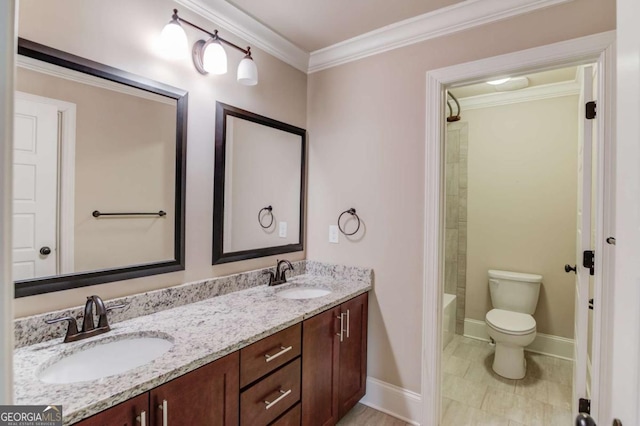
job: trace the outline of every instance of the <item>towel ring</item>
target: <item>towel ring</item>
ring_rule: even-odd
[[[274,219],[272,211],[273,209],[271,205],[268,206],[263,208],[259,211],[258,216],[258,221],[260,225],[263,229],[267,229],[270,228],[273,223]],[[265,226],[263,223],[263,218],[267,215],[261,216],[263,211],[267,210],[265,211],[267,211],[271,218],[271,220],[268,225]]]
[[[359,217],[356,213],[356,209],[352,208],[351,208],[341,213],[338,219],[338,227],[341,232],[346,236],[351,236],[357,233],[360,228],[361,224],[361,221]],[[347,213],[354,217],[357,221],[357,226],[355,230],[351,233],[346,233],[340,224],[343,215],[347,214]]]

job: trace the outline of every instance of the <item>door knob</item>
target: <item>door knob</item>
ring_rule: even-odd
[[[575,273],[577,273],[576,265],[572,266],[568,264],[567,263],[564,267],[564,269],[566,273],[570,273],[572,270]]]
[[[41,255],[46,256],[50,254],[51,253],[51,249],[49,247],[45,246],[43,246],[39,251]]]
[[[577,426],[596,426],[596,424],[592,417],[585,413],[580,413],[576,419],[575,424]]]

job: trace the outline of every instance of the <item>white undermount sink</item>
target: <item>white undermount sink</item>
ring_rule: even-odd
[[[307,286],[294,286],[278,292],[277,291],[276,296],[287,299],[308,299],[321,297],[327,295],[331,293],[331,291],[321,287]]]
[[[130,337],[105,343],[99,343],[65,356],[37,373],[37,377],[41,382],[56,384],[64,384],[95,380],[122,373],[146,364],[161,356],[173,346],[172,341],[158,337]]]

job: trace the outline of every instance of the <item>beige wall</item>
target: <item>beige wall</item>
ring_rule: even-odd
[[[306,127],[306,75],[256,48],[251,50],[259,69],[260,81],[257,86],[248,87],[237,84],[235,80],[235,70],[243,55],[233,51],[228,51],[229,73],[223,76],[202,76],[194,68],[189,58],[179,62],[167,61],[155,53],[155,44],[162,28],[170,19],[172,9],[177,7],[183,17],[212,30],[216,27],[169,0],[106,1],[92,0],[61,0],[53,2],[44,2],[37,0],[21,0],[20,5],[19,36],[189,91],[186,209],[186,267],[185,271],[17,299],[15,303],[15,316],[19,316],[82,304],[85,297],[96,293],[106,299],[174,285],[181,283],[275,264],[275,256],[211,267],[211,257],[215,104],[217,100],[300,127]],[[221,28],[221,34],[233,42],[243,45],[248,44]],[[195,42],[201,35],[187,28],[189,42]],[[285,256],[292,260],[304,259],[304,252]]]
[[[230,252],[299,243],[300,239],[300,197],[302,145],[301,136],[228,115],[227,120],[227,129],[225,175],[225,209],[224,252]],[[273,224],[265,229],[258,224],[258,213],[262,208],[272,205]],[[279,237],[279,222],[285,222],[287,227],[287,237]],[[267,214],[261,218],[264,226],[271,223],[272,218]],[[233,221],[226,221],[230,216]]]
[[[308,257],[315,260],[372,266],[375,271],[375,288],[370,301],[368,374],[375,378],[420,393],[422,326],[423,228],[426,79],[425,74],[429,70],[609,30],[615,29],[615,1],[581,0],[558,6],[359,60],[310,75],[308,94],[309,168],[308,228]],[[338,214],[348,207],[355,207],[366,225],[366,234],[358,243],[341,239],[339,244],[329,244],[327,238],[328,226],[336,222]]]
[[[73,103],[76,107],[75,152],[74,243],[74,271],[81,272],[174,259],[175,139],[176,102],[169,104],[69,80],[18,67],[16,75],[16,87],[19,91]],[[163,210],[167,212],[166,217],[110,218],[95,219],[91,214],[95,209],[104,212],[149,212]]]
[[[492,269],[541,274],[544,278],[535,315],[538,332],[569,338],[573,338],[575,275],[565,273],[563,267],[566,263],[575,264],[577,187],[578,95],[463,111],[463,120],[469,124],[468,193],[468,209],[466,317],[484,322],[486,312],[492,308],[489,292],[487,270]]]

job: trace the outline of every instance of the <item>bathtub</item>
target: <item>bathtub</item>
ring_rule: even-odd
[[[455,333],[456,325],[456,296],[451,294],[443,293],[443,298],[443,351],[451,341]]]

